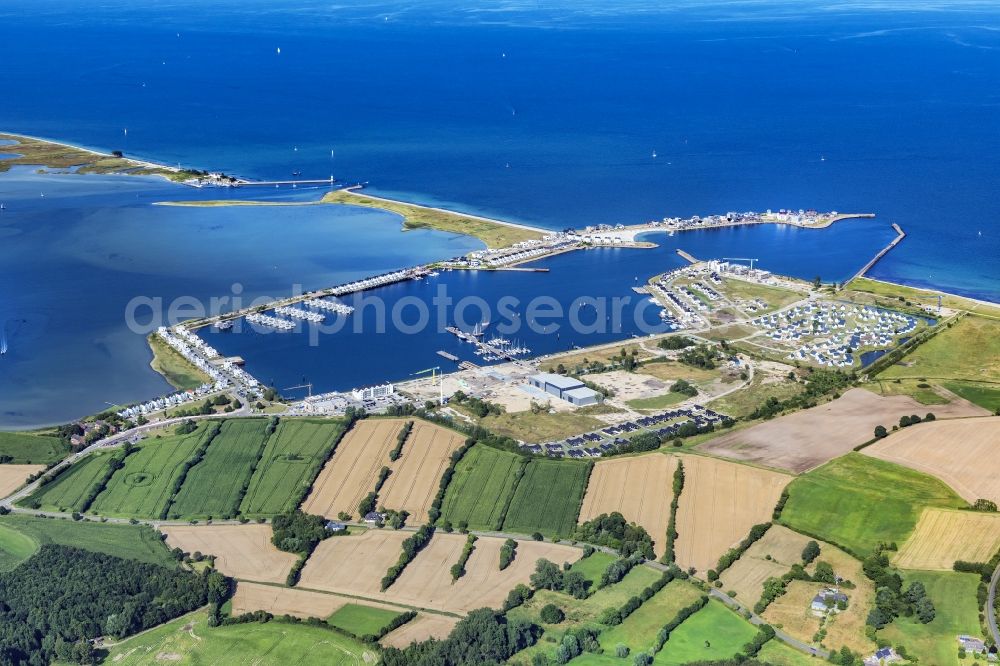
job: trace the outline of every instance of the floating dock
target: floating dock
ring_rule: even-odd
[[[455,355],[445,351],[439,349],[436,353],[442,357],[451,361],[458,361],[459,357],[455,356]]]

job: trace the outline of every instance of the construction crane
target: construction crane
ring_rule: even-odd
[[[308,392],[308,397],[311,398],[313,385],[312,383],[308,383],[300,385],[291,387],[282,390],[287,391],[304,388],[307,388]]]
[[[723,260],[728,261],[745,261],[749,262],[751,272],[753,270],[753,266],[754,262],[758,262],[761,260],[758,258],[741,258],[723,257]]]
[[[417,376],[425,374],[429,372],[432,376],[431,377],[432,385],[436,376],[439,384],[439,405],[444,405],[443,386],[443,373],[440,372],[440,366],[436,366],[431,368],[425,369],[412,374],[411,376]]]

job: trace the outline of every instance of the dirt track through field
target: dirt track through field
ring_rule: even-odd
[[[711,454],[797,472],[807,471],[844,454],[873,437],[874,428],[879,425],[889,428],[905,415],[924,415],[932,411],[938,418],[986,415],[985,410],[962,399],[957,399],[946,405],[924,406],[908,396],[880,396],[861,388],[853,388],[831,402],[776,418],[742,430],[737,430],[702,444],[698,449]]]
[[[465,438],[454,431],[416,419],[399,460],[390,463],[389,452],[397,445],[397,435],[407,419],[368,419],[358,422],[344,438],[333,456],[323,468],[303,506],[305,512],[335,518],[341,511],[356,517],[359,503],[370,492],[374,490],[378,475],[384,465],[393,470],[379,494],[378,506],[410,512],[412,523],[426,523],[428,510],[438,489],[441,477],[449,462],[451,453],[463,444]]]
[[[968,562],[988,562],[1000,546],[1000,514],[926,508],[922,514],[913,533],[901,547],[892,562],[900,568],[951,571],[955,561],[960,560]]]
[[[903,429],[862,450],[863,454],[898,464],[937,477],[952,488],[964,499],[971,503],[980,498],[988,499],[1000,504],[1000,417],[988,417],[923,423]]]
[[[45,465],[29,464],[2,464],[0,467],[0,497],[6,497],[11,494],[18,488],[25,483],[27,477],[40,471],[45,469]]]
[[[745,537],[753,525],[770,521],[773,509],[782,490],[793,477],[781,473],[702,456],[686,455],[681,457],[685,473],[685,483],[678,508],[676,554],[678,563],[684,568],[694,566],[701,574],[716,566],[719,557]]]
[[[603,460],[597,462],[591,475],[582,506],[579,521],[584,522],[604,513],[619,512],[630,522],[634,522],[644,528],[653,540],[655,552],[658,558],[664,554],[664,540],[669,519],[673,474],[677,464],[676,457],[655,453],[649,455]]]
[[[224,574],[239,579],[266,582],[284,583],[288,573],[298,557],[294,554],[280,551],[271,543],[272,528],[268,525],[222,525],[188,526],[172,525],[159,528],[167,537],[167,544],[171,547],[178,547],[188,553],[199,552],[216,556],[216,568]]]
[[[576,548],[541,542],[519,541],[515,561],[504,571],[499,571],[499,551],[505,539],[483,537],[477,540],[475,549],[466,565],[467,573],[456,582],[452,582],[450,568],[458,559],[466,539],[464,535],[438,532],[386,592],[380,592],[380,582],[388,567],[395,563],[401,551],[401,542],[412,533],[373,529],[364,535],[330,538],[319,545],[302,572],[300,587],[359,596],[386,602],[461,614],[485,606],[499,608],[510,589],[519,583],[527,583],[538,559],[546,558],[560,565],[565,561],[574,562],[582,553]]]
[[[413,642],[420,642],[430,638],[441,639],[447,637],[459,620],[458,618],[432,614],[420,613],[416,618],[386,635],[380,642],[384,646],[390,646],[403,649]]]

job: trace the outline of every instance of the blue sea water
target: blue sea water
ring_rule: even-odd
[[[454,279],[456,288],[515,291],[540,284],[565,299],[581,275],[587,289],[628,290],[627,273],[668,269],[676,244],[700,257],[756,254],[773,270],[832,279],[851,274],[891,235],[887,224],[897,221],[909,236],[869,273],[876,277],[1000,301],[1000,201],[993,195],[1000,163],[1000,8],[991,3],[789,2],[470,2],[362,2],[339,6],[313,0],[144,3],[9,0],[0,7],[5,59],[0,72],[0,130],[44,136],[147,158],[263,178],[291,175],[368,182],[375,192],[556,228],[733,210],[796,207],[876,212],[876,222],[848,221],[823,232],[741,230],[677,236],[655,252],[630,254],[616,270],[591,252],[551,260],[549,274]],[[9,206],[0,222],[2,304],[9,320],[56,302],[31,332],[44,354],[18,346],[0,365],[0,428],[51,422],[164,390],[163,382],[134,362],[145,354],[140,340],[123,328],[122,307],[135,294],[209,297],[241,281],[252,291],[285,293],[293,283],[314,284],[455,253],[467,241],[431,234],[394,237],[397,222],[356,212],[168,210],[147,205],[178,188],[108,178],[53,185],[23,174],[0,179],[0,200]],[[341,386],[368,376],[330,363],[327,384]],[[351,219],[334,239],[314,216],[343,215]],[[280,361],[257,370],[283,380]],[[393,366],[392,378],[429,365],[421,365]]]

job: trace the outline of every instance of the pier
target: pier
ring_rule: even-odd
[[[240,180],[230,186],[235,187],[270,186],[278,187],[284,185],[290,185],[294,187],[300,185],[332,185],[336,182],[332,176],[326,179],[281,180],[263,181],[256,181]]]
[[[458,361],[459,357],[455,356],[455,355],[445,351],[440,350],[435,353],[448,360],[453,361]]]
[[[897,223],[892,223],[892,228],[896,231],[897,235],[888,245],[881,250],[854,275],[852,279],[856,279],[861,277],[879,261],[891,250],[905,238],[906,234]]]
[[[700,261],[690,254],[679,248],[676,251],[677,254],[692,264],[696,264]]]

